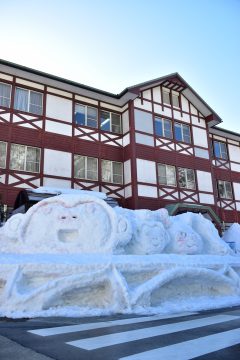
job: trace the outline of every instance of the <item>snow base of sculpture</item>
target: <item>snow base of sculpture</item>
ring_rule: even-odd
[[[0,231],[0,316],[14,317],[103,315],[117,313],[140,314],[192,311],[240,304],[240,258],[234,255],[231,249],[219,236],[213,224],[200,214],[186,213],[171,218],[165,209],[153,210],[130,210],[118,207],[112,209],[102,198],[88,195],[79,196],[63,195],[44,200],[35,205],[26,213],[13,216]]]
[[[200,310],[240,304],[240,263],[236,257],[209,256],[165,255],[154,255],[150,257],[125,255],[104,255],[100,257],[96,255],[31,255],[7,255],[0,255],[0,272],[1,276],[0,285],[0,315],[14,318],[23,317],[50,316],[81,316],[104,315],[116,313],[141,314],[150,314]]]

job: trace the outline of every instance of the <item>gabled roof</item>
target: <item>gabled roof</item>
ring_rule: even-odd
[[[4,60],[0,60],[0,65],[3,71],[7,72],[20,77],[24,77],[32,81],[43,83],[49,86],[57,87],[58,88],[95,99],[113,104],[120,107],[126,104],[130,100],[132,100],[139,96],[144,89],[161,85],[173,90],[180,92],[206,117],[210,126],[216,125],[222,122],[221,118],[216,114],[213,110],[192,88],[178,73],[174,73],[132,86],[128,87],[118,94],[115,94],[105,91],[66,79],[53,75]]]
[[[132,92],[140,92],[155,86],[161,85],[175,91],[182,93],[207,119],[210,126],[216,125],[222,122],[222,120],[214,110],[204,101],[186,81],[176,72],[165,76],[161,77],[145,82],[126,88]]]

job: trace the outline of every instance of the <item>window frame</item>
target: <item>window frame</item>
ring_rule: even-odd
[[[113,112],[108,110],[100,109],[100,122],[99,127],[101,131],[106,132],[110,132],[116,134],[122,134],[122,118],[121,114],[117,113],[118,112]],[[101,115],[104,111],[104,113],[109,113],[110,115],[110,130],[106,130],[102,129],[102,119]],[[119,116],[120,122],[120,126],[119,124],[120,130],[120,132],[114,132],[112,129],[113,125],[112,127],[112,115],[116,115]]]
[[[163,88],[162,89],[162,104],[165,104],[171,106],[171,94],[169,89]],[[164,101],[165,100],[164,98],[164,94],[168,94],[168,102]]]
[[[171,92],[171,94],[172,106],[176,108],[180,108],[180,94],[178,94]],[[179,105],[175,105],[174,103],[174,99],[173,101],[174,97],[177,98],[177,104]]]
[[[229,160],[228,151],[227,143],[225,143],[225,142],[213,139],[212,144],[213,152],[214,156],[216,159],[225,160]],[[219,144],[219,150],[220,156],[217,156],[216,154],[215,147],[215,143]],[[222,145],[224,145],[226,151],[224,152],[222,152],[221,144]],[[222,154],[225,153],[226,155],[226,157],[223,157]]]
[[[154,116],[154,130],[155,136],[159,137],[163,137],[167,139],[173,139],[173,131],[172,120],[157,116]],[[161,135],[157,134],[156,127],[156,122],[159,120],[161,120],[162,126],[162,131],[163,135]],[[166,136],[165,126],[165,122],[169,122],[170,123],[171,133],[171,137]]]
[[[177,182],[176,171],[176,167],[173,165],[158,163],[157,164],[157,170],[158,180],[158,184],[161,185],[171,187],[177,187]],[[159,167],[161,166],[165,166],[166,172],[166,183],[162,183],[160,180],[160,174]],[[168,170],[169,168],[173,168],[174,170],[174,174],[175,182],[174,186],[173,184],[169,184],[168,181]]]
[[[41,148],[32,146],[25,145],[13,143],[11,143],[10,152],[9,170],[20,171],[32,173],[36,173],[36,174],[40,173],[41,157]],[[24,147],[25,148],[24,159],[24,169],[20,169],[11,167],[12,151],[12,145]],[[29,148],[38,149],[39,151],[39,161],[35,161],[35,164],[38,164],[39,170],[37,171],[31,171],[27,170],[27,151]]]
[[[114,184],[123,185],[124,179],[124,174],[123,163],[118,161],[114,161],[105,159],[101,159],[101,181],[105,183],[109,183]],[[103,178],[103,163],[106,162],[110,162],[111,164],[111,181],[104,181]],[[121,182],[114,182],[113,179],[114,175],[113,177],[113,163],[121,164]]]
[[[98,129],[98,122],[99,124],[98,117],[98,108],[93,106],[76,102],[74,105],[74,122],[75,126],[79,126],[79,127],[83,126],[88,127],[94,129]],[[84,107],[84,125],[80,124],[79,125],[76,121],[76,106],[78,105]],[[96,127],[91,126],[87,124],[88,118],[88,109],[90,108],[96,110],[97,115],[96,118]]]
[[[82,179],[92,181],[98,181],[98,158],[94,157],[91,157],[83,155],[78,154],[74,154],[74,178],[78,179]],[[97,160],[96,169],[96,178],[94,179],[91,178],[91,179],[87,177],[88,171],[88,167],[87,165],[88,159],[92,159]],[[84,158],[84,177],[80,177],[76,176],[75,161],[76,158]]]
[[[196,177],[195,170],[190,168],[177,167],[177,171],[178,183],[179,188],[184,189],[191,190],[193,190],[191,191],[196,190]],[[187,178],[187,171],[190,171],[188,170],[192,171],[194,179],[194,187],[188,187],[189,180]],[[179,175],[180,170],[184,170],[184,173],[186,178],[185,182],[186,180],[186,187],[180,185],[180,173]]]
[[[1,80],[0,82],[0,86],[1,84],[6,85],[10,87],[10,91],[9,102],[9,106],[0,105],[1,107],[10,108],[11,106],[12,91],[12,85]],[[6,100],[6,97],[0,96],[0,98],[5,98]]]
[[[4,162],[4,166],[1,166],[1,162],[0,165],[1,170],[2,169],[6,169],[7,154],[7,142],[3,141],[0,141],[0,145],[1,143],[4,144],[5,144],[5,155]]]
[[[41,116],[43,115],[43,101],[44,93],[40,91],[38,91],[31,89],[19,86],[17,86],[15,87],[14,96],[14,110],[21,111],[21,112],[25,112],[36,115]],[[16,93],[17,89],[19,89],[24,90],[28,92],[27,101],[27,110],[25,110],[17,109],[15,106],[16,97]],[[37,105],[30,103],[31,92],[36,93],[41,95],[41,107]],[[30,105],[33,105],[38,107],[41,108],[41,113],[31,112],[30,111]]]
[[[229,181],[221,180],[217,180],[218,197],[221,199],[232,200],[233,200],[233,187],[231,182]],[[228,191],[226,189],[226,184],[230,184],[231,193],[231,197],[228,197],[227,195]],[[222,183],[223,184],[224,192],[223,196],[220,195],[220,183]]]
[[[174,122],[174,139],[179,142],[182,142],[186,144],[192,144],[192,142],[191,129],[189,125],[178,122]],[[189,129],[189,137],[190,141],[188,142],[184,140],[184,136],[183,129],[185,127]],[[176,137],[176,135],[175,126],[180,126],[181,128],[181,138],[183,139],[179,140]]]

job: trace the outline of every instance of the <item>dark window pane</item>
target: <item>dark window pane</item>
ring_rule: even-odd
[[[190,143],[191,142],[190,137],[190,128],[188,126],[184,125],[182,125],[183,131],[183,141],[187,143]]]
[[[89,107],[87,107],[87,126],[96,128],[97,126],[97,109]]]
[[[9,107],[10,105],[10,98],[11,90],[11,86],[7,84],[0,83],[0,106]]]
[[[220,146],[219,142],[214,141],[213,146],[214,144],[214,151],[215,157],[220,158],[221,158],[220,147]]]
[[[182,188],[186,188],[187,186],[187,182],[185,170],[184,168],[178,168],[178,176],[179,186]]]
[[[174,124],[174,128],[175,138],[176,140],[180,141],[184,140],[182,138],[182,132],[181,125],[179,124]]]
[[[155,134],[158,136],[162,137],[163,135],[163,130],[162,119],[158,118],[155,118]]]
[[[121,133],[121,119],[120,115],[112,113],[111,115],[112,125],[112,132],[117,133]]]
[[[164,123],[164,135],[166,138],[170,138],[171,140],[172,136],[172,131],[171,122],[170,120],[166,120],[165,118],[163,125]]]
[[[75,110],[75,123],[78,125],[83,125],[84,127],[85,123],[85,106],[84,106],[77,104],[76,103]]]
[[[224,143],[219,143],[221,155],[222,160],[223,159],[228,159],[226,144]]]
[[[105,131],[111,131],[110,124],[110,114],[109,112],[101,111],[100,115],[101,129]]]
[[[159,183],[165,185],[167,185],[166,168],[166,166],[164,165],[158,164],[158,173]]]

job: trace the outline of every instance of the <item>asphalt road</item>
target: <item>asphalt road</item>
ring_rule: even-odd
[[[68,360],[120,360],[163,360],[212,359],[227,359],[236,360],[240,358],[240,307],[194,313],[185,313],[170,315],[140,316],[129,316],[119,315],[108,317],[74,318],[42,318],[13,320],[4,318],[0,318],[0,360],[47,360],[51,359]]]

